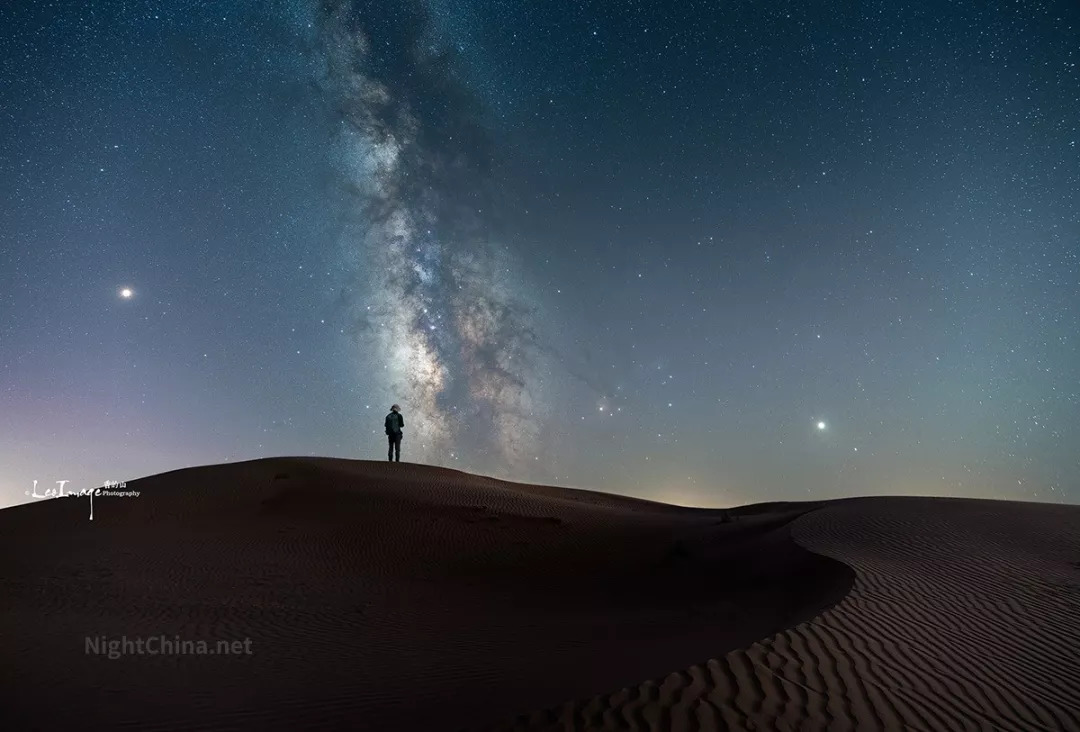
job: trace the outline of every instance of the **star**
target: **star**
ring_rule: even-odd
[[[120,289],[119,294],[122,299],[130,299],[133,297],[134,293],[132,289],[128,287],[124,287]]]
[[[819,421],[816,426],[818,430],[824,430],[826,427],[826,423],[823,421]]]

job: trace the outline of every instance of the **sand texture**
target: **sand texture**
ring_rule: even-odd
[[[585,491],[518,485],[426,466],[317,458],[278,458],[181,470],[127,483],[139,498],[95,498],[92,522],[87,498],[52,499],[0,511],[0,724],[1,728],[458,730],[463,729],[1080,729],[1080,508],[984,501],[882,498],[799,504],[764,504],[725,511],[686,509]],[[87,651],[87,638],[250,641],[251,655],[126,654],[114,659]]]
[[[1060,505],[970,500],[890,497],[846,500],[805,515],[793,522],[792,532],[798,544],[854,568],[855,586],[841,602],[814,618],[749,646],[651,681],[523,717],[498,729],[535,730],[1080,730],[1080,508]]]

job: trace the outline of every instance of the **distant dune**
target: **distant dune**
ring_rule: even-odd
[[[812,729],[1080,729],[1080,507],[984,501],[892,498],[749,506],[728,511],[683,508],[585,491],[521,485],[420,465],[313,458],[277,458],[180,470],[127,483],[139,497],[96,497],[92,522],[87,498],[61,498],[0,510],[0,725],[5,729],[118,728],[140,729],[581,730]],[[150,653],[147,642],[177,641],[232,644],[230,655]],[[124,637],[129,649],[109,659],[106,642]]]

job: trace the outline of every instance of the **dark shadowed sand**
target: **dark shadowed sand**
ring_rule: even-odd
[[[501,730],[1080,730],[1080,507],[997,501],[884,497],[835,501],[792,522],[791,530],[797,544],[851,566],[857,575],[853,589],[838,604],[812,619],[750,645],[645,683],[570,702],[496,726]]]
[[[127,483],[139,498],[95,498],[92,523],[86,497],[50,500],[0,511],[0,728],[263,729],[333,728],[375,730],[540,729],[1080,729],[1080,508],[1036,504],[896,498],[750,506],[728,512],[680,508],[589,492],[520,485],[419,465],[308,458],[280,458],[183,470]],[[95,654],[86,639],[250,641],[251,655]]]

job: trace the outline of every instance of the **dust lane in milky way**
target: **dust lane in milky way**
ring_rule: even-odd
[[[336,2],[319,7],[320,83],[342,121],[336,142],[343,179],[354,196],[345,203],[362,209],[364,224],[344,238],[345,247],[358,247],[367,272],[356,288],[351,307],[374,341],[375,364],[364,358],[367,369],[383,360],[385,393],[408,395],[415,456],[437,463],[448,458],[464,438],[463,428],[482,420],[491,424],[490,436],[504,464],[514,469],[538,450],[541,387],[533,366],[537,355],[530,342],[532,310],[521,293],[512,291],[504,275],[516,264],[493,239],[482,210],[495,204],[485,195],[485,132],[462,105],[469,95],[452,76],[446,61],[431,50],[428,11],[413,3],[401,4],[401,17],[381,35],[370,31],[380,25],[350,2]]]

